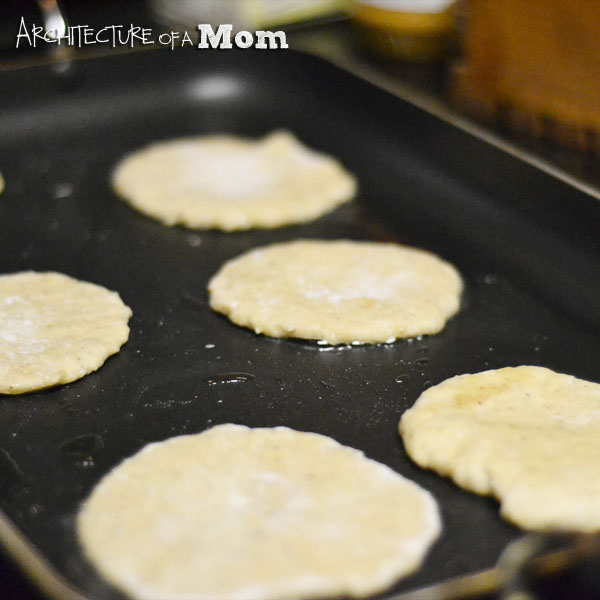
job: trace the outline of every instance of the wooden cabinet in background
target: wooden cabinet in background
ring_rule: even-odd
[[[600,152],[600,0],[465,0],[462,5],[464,24],[461,59],[452,72],[452,94],[459,105],[468,111],[510,127],[583,149]]]

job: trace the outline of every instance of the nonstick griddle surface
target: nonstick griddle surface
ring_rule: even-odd
[[[95,600],[115,600],[122,596],[101,580],[82,557],[75,539],[74,518],[79,505],[104,473],[148,443],[230,422],[256,426],[284,426],[325,434],[384,463],[430,490],[440,503],[445,529],[420,571],[397,585],[388,595],[493,566],[504,546],[522,533],[499,518],[497,502],[464,492],[447,480],[418,468],[407,459],[396,429],[399,418],[425,388],[457,374],[520,364],[540,365],[588,379],[599,380],[600,348],[598,297],[600,203],[317,58],[291,52],[185,52],[158,51],[82,61],[65,73],[48,67],[0,73],[0,165],[7,187],[0,199],[0,272],[55,270],[117,290],[133,311],[130,341],[98,371],[74,383],[40,393],[0,397],[0,506],[4,513],[63,576]],[[303,237],[398,240],[437,252],[460,268],[466,283],[462,309],[441,334],[384,346],[322,349],[314,343],[257,336],[208,310],[206,283],[224,261],[256,246]],[[227,234],[168,228],[135,212],[112,195],[108,179],[114,164],[127,152],[154,140],[212,132],[261,135],[279,127],[290,129],[310,146],[337,155],[360,179],[359,200],[311,224],[280,229]]]

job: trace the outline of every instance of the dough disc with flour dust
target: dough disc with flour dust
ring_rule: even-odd
[[[121,300],[118,294],[95,284],[79,281],[62,274],[50,272],[39,273],[30,271],[0,276],[0,393],[7,394],[24,393],[74,381],[97,369],[128,340],[129,332],[128,321],[132,312]]]
[[[417,464],[448,476],[467,490],[495,496],[500,502],[502,515],[525,529],[544,530],[571,530],[587,532],[600,531],[600,385],[539,367],[523,366],[454,377],[426,390],[411,409],[404,413],[400,423],[400,431],[408,453]]]
[[[356,180],[334,159],[306,148],[289,132],[276,132],[256,141],[225,135],[218,135],[174,140],[153,144],[126,157],[118,166],[113,175],[113,186],[117,193],[140,211],[169,225],[179,224],[192,228],[206,229],[213,228],[229,231],[253,228],[270,228],[313,220],[352,198],[356,190]]]
[[[319,434],[298,432],[284,427],[250,429],[242,425],[221,425],[199,434],[182,436],[148,446],[117,467],[99,483],[81,509],[77,521],[79,538],[87,556],[106,578],[133,598],[147,600],[276,600],[343,595],[364,596],[386,588],[399,577],[415,570],[441,530],[437,505],[429,493],[387,467],[365,457],[362,453]]]
[[[371,242],[301,240],[255,249],[226,263],[209,283],[210,305],[214,310],[226,314],[233,322],[270,336],[323,340],[330,344],[351,343],[390,343],[398,339],[439,332],[449,318],[458,310],[462,285],[461,277],[452,266],[428,252],[395,244]]]

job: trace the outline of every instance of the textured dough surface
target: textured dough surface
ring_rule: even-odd
[[[256,141],[231,136],[219,135],[174,140],[154,144],[127,156],[117,167],[112,178],[115,191],[140,211],[169,225],[181,224],[191,228],[215,228],[228,231],[254,228],[269,228],[309,221],[330,211],[353,197],[356,190],[356,180],[335,159],[308,149],[288,132],[276,132]]]
[[[210,305],[214,310],[226,314],[234,323],[270,336],[323,340],[330,344],[351,343],[392,343],[395,339],[440,332],[448,318],[458,310],[462,285],[461,278],[453,267],[428,252],[391,243],[299,240],[256,249],[226,263],[209,283]]]
[[[539,367],[522,366],[454,377],[426,390],[411,409],[404,413],[400,423],[400,431],[408,453],[416,463],[450,477],[467,490],[495,496],[500,502],[502,515],[525,529],[600,531],[600,385]]]
[[[105,577],[134,598],[148,600],[267,600],[349,595],[362,597],[389,586],[399,577],[416,569],[441,528],[437,506],[430,494],[382,464],[368,459],[360,452],[322,435],[298,432],[284,427],[252,429],[227,423],[196,435],[182,436],[148,446],[110,472],[94,490],[78,515],[79,538],[87,555]]]
[[[22,272],[0,276],[0,394],[19,394],[74,381],[97,369],[127,341],[129,333],[128,321],[132,312],[121,300],[118,294],[95,284],[80,281],[59,273]]]

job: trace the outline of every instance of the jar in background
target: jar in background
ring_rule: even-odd
[[[220,24],[231,23],[235,31],[260,27],[282,26],[300,21],[325,17],[342,10],[346,0],[147,0],[151,12],[156,20],[165,25],[181,30],[193,31],[198,23],[208,23],[215,27]]]
[[[379,57],[414,62],[431,62],[441,60],[445,55],[453,29],[452,0],[353,0],[353,18],[363,45]]]

